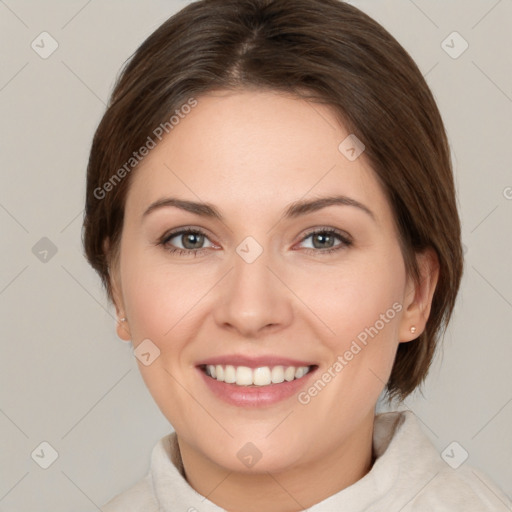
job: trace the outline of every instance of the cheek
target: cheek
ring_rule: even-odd
[[[202,280],[190,277],[193,273],[188,274],[181,269],[174,269],[134,250],[122,263],[123,291],[134,349],[148,338],[156,346],[159,352],[149,365],[145,365],[141,360],[136,363],[147,388],[162,412],[173,425],[180,425],[183,417],[187,417],[187,411],[193,408],[188,395],[180,384],[187,359],[187,348],[194,336],[193,326],[198,324],[196,316],[200,308],[194,307],[210,286],[206,278]],[[151,355],[156,354],[155,349],[151,348]],[[198,413],[192,410],[191,414]]]
[[[316,416],[321,417],[327,410],[334,425],[359,418],[373,408],[388,379],[392,369],[397,347],[405,280],[405,271],[400,258],[381,259],[345,273],[341,272],[326,281],[326,285],[311,298],[317,302],[313,309],[318,308],[322,315],[322,320],[335,334],[327,334],[322,337],[323,344],[328,350],[323,361],[324,367],[317,379],[334,383],[325,385],[315,383],[301,395],[301,403],[313,403]],[[321,393],[322,398],[315,402],[314,396]],[[337,278],[339,283],[333,283]]]
[[[175,354],[179,353],[176,349],[186,344],[192,334],[191,329],[202,309],[202,304],[209,291],[215,283],[215,276],[205,267],[197,266],[185,268],[177,265],[171,266],[160,258],[155,258],[136,251],[126,258],[122,265],[123,294],[126,305],[127,316],[130,320],[130,328],[134,345],[147,338],[151,339],[159,348],[164,361],[170,353]]]
[[[123,295],[126,306],[127,315],[130,320],[130,328],[134,345],[144,338],[159,340],[175,323],[174,319],[179,312],[183,291],[180,287],[180,280],[175,276],[169,275],[168,271],[141,250],[131,250],[127,245],[124,258],[121,263],[121,272],[123,287]]]
[[[343,349],[347,343],[358,338],[364,342],[369,330],[376,336],[375,329],[384,336],[393,338],[397,332],[405,282],[405,270],[400,253],[390,251],[379,258],[369,258],[345,269],[333,270],[322,279],[314,280],[317,284],[309,293],[313,310],[318,311],[321,319],[335,333],[332,337],[336,349]]]

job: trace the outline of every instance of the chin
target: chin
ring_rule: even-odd
[[[299,458],[304,455],[304,450],[289,444],[285,439],[276,438],[273,442],[264,439],[251,441],[248,436],[243,439],[235,438],[219,445],[219,450],[211,451],[211,449],[205,451],[205,455],[218,465],[229,471],[246,474],[256,474],[277,473],[289,470],[294,466],[300,463]]]

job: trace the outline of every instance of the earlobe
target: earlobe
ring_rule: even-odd
[[[119,338],[125,341],[131,341],[131,335],[128,323],[124,313],[125,308],[122,299],[121,286],[119,282],[119,277],[115,271],[110,275],[112,293],[116,309],[116,313],[118,318],[117,322],[116,327],[117,334]]]
[[[120,289],[120,283],[118,283],[118,277],[115,275],[110,276],[112,292],[116,309],[116,313],[118,318],[117,322],[116,327],[117,334],[119,338],[125,341],[131,341],[131,335],[127,319],[124,313],[124,305],[122,299],[122,295]]]
[[[103,249],[107,259],[110,263],[108,269],[108,274],[112,296],[118,319],[116,325],[117,336],[124,341],[131,341],[131,335],[127,320],[124,314],[125,307],[122,298],[122,290],[119,273],[118,264],[114,260],[109,253],[109,240],[108,238],[103,241]]]
[[[437,254],[433,248],[428,248],[422,252],[416,254],[419,271],[419,282],[414,282],[413,278],[409,276],[404,311],[401,322],[399,337],[400,342],[407,342],[415,340],[421,335],[425,328],[430,314],[433,298],[439,275],[439,262]]]
[[[131,341],[131,335],[127,321],[127,319],[123,317],[117,321],[116,329],[118,337],[124,341],[128,341],[127,342]]]

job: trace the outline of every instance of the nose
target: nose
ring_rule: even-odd
[[[272,262],[265,251],[262,255],[250,264],[236,253],[233,256],[233,268],[226,277],[219,284],[214,316],[216,322],[219,327],[230,330],[245,338],[251,338],[256,339],[271,332],[281,330],[291,323],[293,316],[292,292],[286,287],[286,280],[280,274],[278,266]]]

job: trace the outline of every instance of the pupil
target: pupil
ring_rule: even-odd
[[[183,245],[187,248],[192,249],[200,248],[201,247],[203,235],[190,233],[192,234],[190,234],[186,235],[185,240],[186,238],[186,243]],[[193,247],[187,247],[187,243],[188,243],[190,242]],[[196,240],[194,244],[194,239]]]
[[[332,238],[331,235],[327,235],[319,234],[315,236],[322,242],[323,241],[324,243]],[[316,249],[317,247],[316,248],[316,244],[314,244]],[[320,247],[321,248],[322,248],[322,244]],[[324,246],[325,248],[325,245]]]

